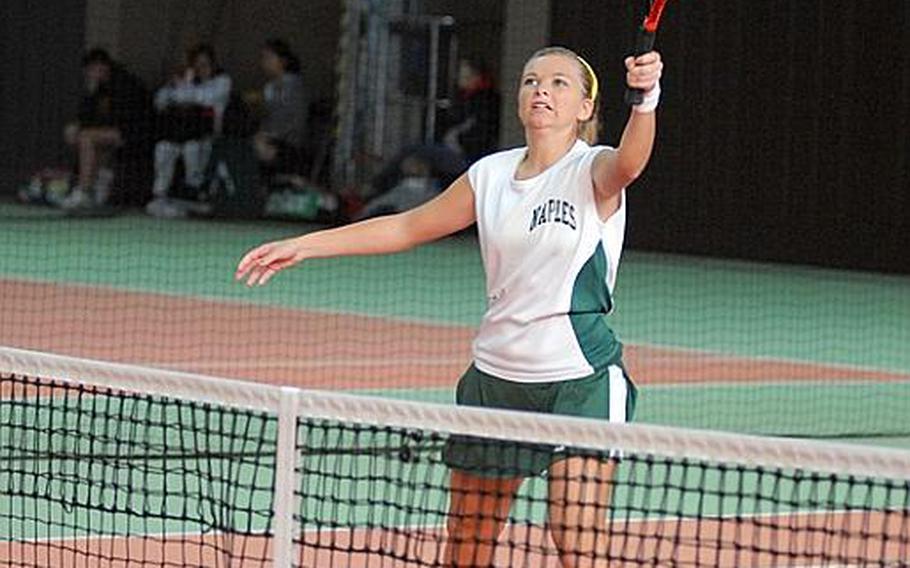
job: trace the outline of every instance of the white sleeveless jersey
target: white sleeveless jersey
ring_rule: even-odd
[[[613,149],[603,146],[592,147],[580,140],[559,161],[532,179],[515,180],[515,172],[527,148],[504,151],[480,159],[467,172],[474,192],[481,251],[485,269],[488,306],[473,346],[475,364],[480,370],[500,378],[522,382],[543,382],[579,378],[620,362],[621,345],[604,319],[612,309],[612,293],[621,254],[625,227],[625,195],[623,190],[620,208],[605,222],[598,217],[590,168],[597,153]]]

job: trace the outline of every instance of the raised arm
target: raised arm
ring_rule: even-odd
[[[658,83],[663,67],[659,54],[654,51],[635,58],[631,57],[626,59],[627,83],[629,87],[642,89],[645,93],[645,100],[642,105],[633,108],[624,130],[619,146],[615,151],[603,151],[596,157],[592,166],[592,174],[599,211],[602,218],[606,218],[618,208],[620,192],[637,178],[647,165],[652,151],[656,130],[656,120],[655,111],[660,88]]]
[[[277,272],[295,265],[306,259],[345,256],[383,254],[400,252],[456,232],[472,224],[475,219],[473,191],[465,173],[459,178],[443,193],[432,200],[416,208],[403,213],[376,218],[337,228],[320,231],[284,240],[267,243],[248,252],[239,263],[235,277],[238,281],[246,279],[247,286],[264,285]]]

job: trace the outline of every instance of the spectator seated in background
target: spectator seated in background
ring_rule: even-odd
[[[113,60],[104,49],[92,49],[83,57],[83,70],[85,82],[85,91],[80,105],[77,122],[67,125],[64,136],[67,143],[76,148],[78,156],[78,181],[61,204],[65,209],[79,209],[92,208],[108,204],[112,194],[119,162],[139,158],[146,152],[150,138],[150,102],[147,90],[139,79]]]
[[[213,138],[221,133],[224,113],[230,99],[232,83],[230,77],[219,68],[213,47],[205,43],[194,47],[187,53],[187,68],[156,92],[154,103],[157,114],[157,142],[155,146],[154,167],[153,200],[145,207],[148,213],[156,216],[169,217],[185,215],[187,211],[175,197],[172,184],[178,159],[182,158],[184,173],[184,188],[178,193],[192,201],[198,199],[205,179],[205,171],[211,155]]]
[[[269,39],[261,50],[261,67],[268,80],[261,94],[262,118],[258,130],[254,136],[254,149],[263,171],[265,184],[270,186],[276,174],[299,174],[302,169],[302,149],[305,132],[307,110],[303,83],[300,73],[300,61],[285,41],[278,39]]]
[[[458,94],[454,106],[443,114],[440,129],[444,132],[443,142],[446,147],[455,150],[468,165],[498,149],[500,98],[488,67],[480,60],[463,59],[459,62],[458,81]]]
[[[500,98],[487,67],[478,61],[463,58],[459,63],[457,100],[440,118],[441,141],[435,144],[409,146],[396,156],[373,180],[373,188],[378,196],[373,198],[359,214],[358,219],[407,210],[428,200],[450,184],[476,160],[496,150],[498,146]]]

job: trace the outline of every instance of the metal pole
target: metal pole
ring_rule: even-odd
[[[371,155],[376,156],[382,156],[384,151],[385,143],[387,100],[389,65],[389,51],[390,47],[389,34],[389,23],[385,20],[380,32],[380,36],[377,40],[378,46],[376,56],[376,89],[374,105],[374,126]]]
[[[434,143],[436,122],[438,83],[440,20],[433,20],[430,24],[430,37],[429,74],[427,86],[426,122],[424,139],[425,143],[430,144]]]
[[[356,119],[357,103],[356,105],[358,59],[360,28],[360,0],[346,0],[341,23],[341,31],[339,39],[339,55],[336,72],[337,80],[336,84],[337,100],[335,107],[335,121],[334,133],[336,140],[332,161],[332,184],[337,190],[347,187],[352,183],[354,174],[353,161],[354,126]]]

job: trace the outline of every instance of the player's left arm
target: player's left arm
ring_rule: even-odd
[[[630,57],[625,60],[627,71],[626,78],[628,87],[643,89],[645,96],[644,103],[632,109],[618,148],[614,151],[601,151],[592,163],[592,175],[599,212],[602,218],[609,217],[619,206],[620,192],[637,178],[645,168],[651,155],[656,131],[656,119],[655,112],[659,88],[658,82],[663,68],[659,53],[652,51],[636,58]]]

